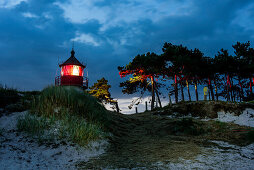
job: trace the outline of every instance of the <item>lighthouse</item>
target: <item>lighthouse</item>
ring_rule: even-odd
[[[71,55],[66,61],[59,65],[61,72],[60,76],[56,76],[55,81],[55,85],[58,86],[78,86],[84,89],[87,89],[88,87],[88,78],[84,76],[84,70],[86,67],[87,66],[78,61],[76,57],[75,56],[75,52],[73,48],[72,47]]]

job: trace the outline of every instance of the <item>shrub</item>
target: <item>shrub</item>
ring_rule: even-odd
[[[0,86],[0,108],[2,108],[10,104],[12,104],[18,102],[18,101],[20,98],[19,94],[18,96],[18,92],[17,90],[12,88],[4,87],[1,85]]]

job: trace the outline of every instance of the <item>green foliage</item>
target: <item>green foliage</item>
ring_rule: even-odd
[[[1,85],[0,86],[0,108],[4,107],[10,104],[12,104],[18,102],[18,101],[20,98],[19,94],[18,96],[18,92],[17,90],[12,88],[4,87]]]
[[[66,139],[70,141],[78,144],[82,146],[85,146],[91,141],[103,138],[107,135],[103,132],[102,127],[98,124],[93,124],[85,121],[85,119],[80,119],[79,117],[66,114],[61,120],[53,116],[48,117],[42,116],[39,117],[35,115],[27,114],[23,117],[19,117],[18,120],[17,127],[19,131],[22,131],[27,133],[41,142],[57,139]]]
[[[39,115],[43,115],[47,117],[54,116],[61,118],[65,116],[67,110],[70,115],[74,115],[82,117],[91,122],[97,122],[104,125],[108,122],[108,111],[99,103],[95,97],[91,96],[80,89],[76,87],[65,87],[57,86],[59,87],[51,86],[46,88],[41,92],[40,96],[34,99],[32,103],[31,112]]]
[[[95,83],[94,84],[94,85],[89,88],[91,90],[87,92],[92,95],[101,101],[103,101],[107,102],[111,99],[111,95],[109,91],[109,90],[111,87],[108,83],[108,79],[107,81],[104,77],[102,78]]]

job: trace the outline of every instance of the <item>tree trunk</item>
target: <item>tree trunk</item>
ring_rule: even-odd
[[[216,80],[214,79],[215,88],[216,100],[217,102],[218,100],[218,92]]]
[[[191,101],[191,97],[190,93],[188,80],[186,80],[186,84],[188,92],[189,101]]]
[[[232,77],[230,80],[232,81],[230,81],[231,85],[231,93],[232,101],[235,101],[235,97],[236,99],[235,95],[234,84]]]
[[[209,85],[212,99],[214,102],[214,95],[213,88],[210,78],[207,80],[209,81]]]
[[[154,82],[155,90],[157,97],[160,108],[162,108],[161,100],[160,99],[159,94],[157,88],[158,90],[158,87],[156,83],[157,82]]]
[[[228,77],[229,79],[229,75],[227,75],[226,80],[227,84],[226,82],[227,86],[227,101],[231,100],[228,98],[230,98],[229,93],[229,87],[228,89],[229,82]]]
[[[243,92],[243,87],[242,86],[240,76],[238,80],[239,80],[240,90],[239,89],[240,92],[240,96],[239,94],[240,98],[240,101],[243,100],[244,95]]]
[[[195,91],[196,97],[196,101],[198,101],[198,95],[197,86],[197,82],[196,80],[194,84],[195,86]]]
[[[182,101],[185,101],[184,96],[183,88],[182,81],[181,79],[180,83],[181,91]]]
[[[232,103],[234,101],[233,88],[232,89],[233,85],[231,77],[229,77],[230,87],[231,99]]]
[[[178,103],[178,92],[177,79],[177,75],[175,75],[175,103]]]
[[[154,108],[155,97],[154,86],[154,80],[153,76],[151,76],[151,80],[152,90],[152,97],[151,106],[151,110],[155,109]]]

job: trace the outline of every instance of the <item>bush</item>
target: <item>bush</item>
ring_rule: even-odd
[[[0,108],[3,108],[8,105],[11,104],[15,103],[19,101],[20,97],[18,94],[18,91],[17,90],[12,88],[4,87],[1,85],[0,86]]]

